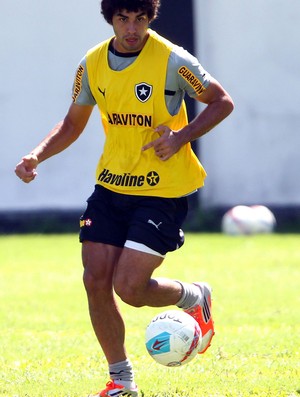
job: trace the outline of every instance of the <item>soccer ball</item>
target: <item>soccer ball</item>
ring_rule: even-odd
[[[251,207],[253,211],[255,219],[255,233],[271,233],[274,231],[276,224],[276,220],[274,215],[266,206],[260,205],[253,205]]]
[[[248,206],[239,205],[232,208],[223,215],[221,227],[223,233],[231,235],[244,235],[253,234],[256,226],[255,223],[255,218],[253,213],[253,209]]]
[[[200,326],[193,317],[183,311],[175,310],[169,310],[159,314],[152,319],[146,330],[145,344],[148,352],[153,359],[159,364],[170,367],[180,366],[188,363],[198,354],[198,347],[201,343],[202,336]]]
[[[223,215],[221,227],[223,233],[231,235],[247,235],[265,233],[272,233],[276,225],[276,221],[274,215],[267,207],[260,205],[247,206],[243,205],[239,205],[232,208]]]

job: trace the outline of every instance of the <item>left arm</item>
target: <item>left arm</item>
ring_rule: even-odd
[[[182,141],[182,145],[188,142],[190,142],[204,135],[212,129],[222,121],[233,111],[234,107],[233,101],[229,94],[225,90],[217,80],[213,79],[208,87],[200,96],[195,99],[207,105],[204,110],[195,117],[189,124],[179,131]]]
[[[151,142],[143,147],[142,150],[146,150],[153,147],[157,156],[164,161],[168,159],[180,149],[183,145],[200,137],[207,133],[228,116],[233,110],[234,106],[233,101],[230,96],[221,85],[219,82],[212,78],[212,79],[208,87],[197,97],[195,99],[207,105],[205,109],[201,112],[188,124],[179,131],[172,131],[168,126],[157,126],[156,131],[162,134],[159,138]]]

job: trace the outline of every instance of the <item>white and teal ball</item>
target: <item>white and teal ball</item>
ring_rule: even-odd
[[[175,310],[168,310],[157,315],[152,319],[146,329],[145,342],[147,350],[151,357],[159,364],[169,367],[180,366],[188,363],[198,354],[198,346],[200,346],[202,336],[200,327],[193,317],[183,311]]]

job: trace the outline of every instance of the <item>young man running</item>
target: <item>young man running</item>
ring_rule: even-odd
[[[187,196],[203,186],[206,173],[191,148],[190,142],[204,135],[230,114],[233,109],[232,99],[222,86],[204,70],[198,60],[186,51],[165,39],[149,28],[149,24],[156,18],[160,4],[160,0],[102,0],[101,11],[106,21],[113,26],[114,36],[88,51],[77,69],[73,92],[73,101],[66,116],[31,153],[24,157],[16,167],[16,173],[26,184],[37,176],[36,169],[39,163],[64,150],[76,140],[84,129],[95,105],[99,107],[106,136],[104,148],[97,165],[95,190],[89,198],[86,210],[80,221],[80,237],[84,270],[84,283],[87,294],[92,325],[107,361],[110,380],[105,387],[97,396],[138,396],[138,389],[135,383],[133,369],[125,347],[125,325],[116,300],[115,294],[128,304],[138,308],[144,306],[160,307],[175,305],[189,313],[199,322],[204,337],[198,352],[203,354],[210,345],[214,332],[211,310],[211,289],[205,282],[190,283],[168,279],[152,278],[153,271],[161,265],[167,252],[178,249],[185,241],[181,227],[187,212]],[[188,124],[183,97],[185,93],[208,106]]]

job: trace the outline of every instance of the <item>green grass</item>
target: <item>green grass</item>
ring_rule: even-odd
[[[127,324],[127,345],[131,360],[135,365],[136,379],[143,397],[219,397],[227,396],[292,397],[300,395],[300,235],[279,235],[243,237],[231,237],[218,234],[188,234],[183,248],[177,252],[170,254],[155,275],[178,278],[185,281],[206,280],[214,286],[214,313],[216,333],[212,346],[204,355],[198,356],[189,364],[180,368],[166,368],[155,363],[146,352],[144,345],[144,331],[147,324],[155,313],[165,309],[142,308],[137,309],[121,304]],[[102,388],[107,380],[107,366],[90,326],[85,295],[81,280],[82,274],[79,243],[76,235],[42,236],[0,236],[0,397],[84,397]]]

